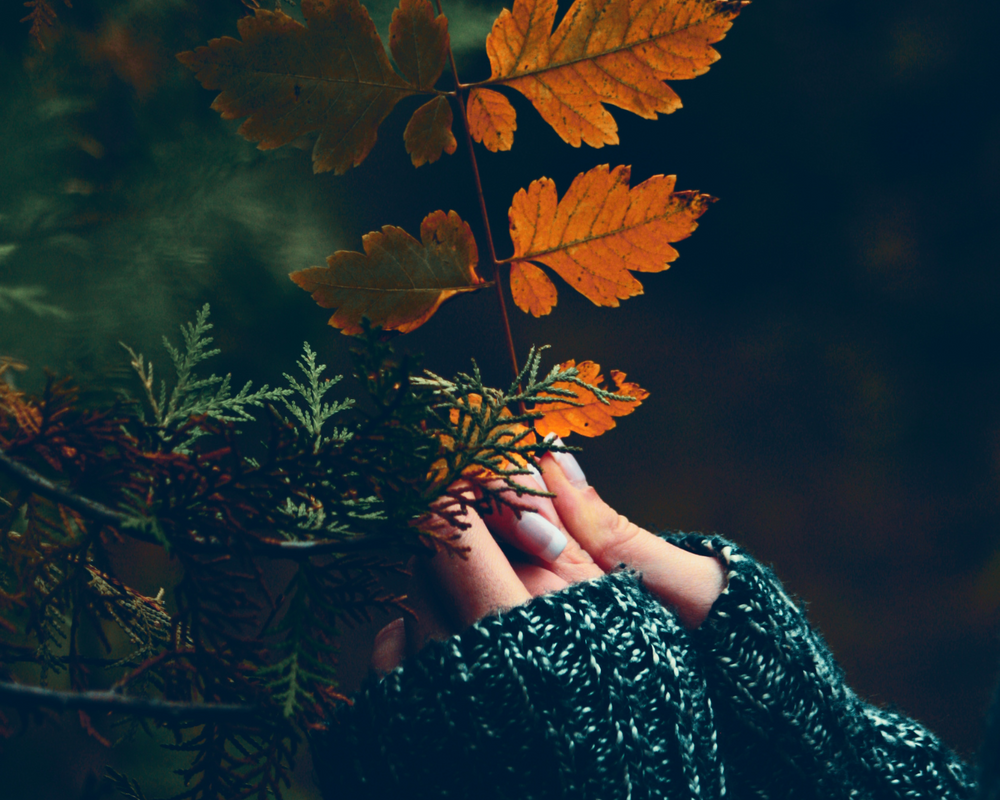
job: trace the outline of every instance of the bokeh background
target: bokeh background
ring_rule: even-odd
[[[749,548],[803,598],[859,694],[917,717],[966,757],[974,758],[1000,655],[1000,433],[999,314],[1000,111],[997,105],[996,6],[911,0],[756,0],[718,47],[724,57],[705,77],[674,85],[686,107],[653,123],[616,111],[623,145],[599,151],[566,147],[520,97],[514,150],[500,154],[478,153],[498,251],[510,253],[505,214],[514,191],[547,174],[563,191],[576,173],[601,163],[631,163],[634,183],[656,173],[677,173],[679,186],[720,196],[669,272],[641,277],[647,292],[615,309],[597,309],[561,284],[558,307],[539,321],[512,310],[517,349],[549,343],[551,360],[590,359],[622,371],[652,392],[642,408],[601,439],[583,441],[582,464],[592,482],[616,508],[647,527],[721,532]],[[347,340],[325,325],[327,315],[287,279],[287,272],[320,263],[336,249],[360,249],[360,236],[389,222],[415,231],[426,212],[455,208],[481,234],[465,151],[414,171],[401,143],[410,107],[404,104],[386,121],[370,159],[347,176],[312,175],[308,152],[291,147],[262,154],[208,108],[212,98],[172,56],[236,29],[240,0],[74,0],[40,49],[29,36],[20,2],[3,3],[0,38],[0,353],[29,364],[21,385],[40,387],[46,368],[75,375],[98,393],[131,380],[120,339],[166,367],[161,338],[211,302],[221,356],[216,369],[257,382],[278,382],[308,339],[335,372],[348,372]],[[82,736],[68,715],[61,724],[30,730],[0,749],[0,785],[11,800],[83,797],[88,774],[109,762],[141,779],[151,799],[170,791],[169,761],[143,736],[110,752]],[[494,385],[509,380],[495,299],[487,292],[455,299],[404,342],[442,375],[466,368],[474,357]],[[502,4],[494,0],[444,0],[464,80],[487,77],[484,38]],[[359,684],[379,621],[344,636],[343,679],[347,691]],[[385,32],[393,4],[378,0],[372,14]],[[315,797],[304,758],[301,797]]]

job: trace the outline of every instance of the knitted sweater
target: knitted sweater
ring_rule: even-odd
[[[628,569],[536,598],[526,604],[483,619],[461,634],[429,645],[381,680],[371,675],[360,691],[312,741],[314,760],[326,800],[369,798],[474,798],[624,800],[710,798],[929,798],[951,800],[974,797],[976,784],[968,768],[925,728],[895,712],[865,704],[846,685],[832,655],[770,570],[724,539],[692,534],[669,534],[668,540],[687,550],[720,558],[728,573],[728,584],[701,627],[692,632],[642,586],[641,577]]]

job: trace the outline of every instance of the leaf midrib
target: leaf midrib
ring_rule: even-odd
[[[463,88],[503,84],[525,77],[531,77],[586,61],[592,61],[603,56],[629,50],[642,45],[676,34],[694,26],[704,24],[722,14],[716,14],[697,23],[689,23],[678,28],[674,28],[667,32],[626,43],[595,54],[591,54],[555,63],[550,63],[544,67],[495,78],[491,78],[480,82],[462,85]],[[550,43],[555,31],[549,33],[549,41]],[[713,43],[707,43],[709,47]]]
[[[636,224],[620,227],[610,231],[574,240],[546,250],[530,252],[520,256],[516,255],[497,263],[531,260],[568,249],[575,246],[619,235],[628,231],[637,229],[659,219],[664,219],[679,213],[677,209],[651,216]],[[692,201],[709,196],[698,192]],[[674,244],[668,240],[667,244]]]

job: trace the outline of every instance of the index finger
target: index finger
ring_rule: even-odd
[[[458,544],[471,547],[465,560],[449,551],[440,551],[429,559],[428,566],[438,583],[442,600],[456,625],[463,629],[489,614],[529,602],[531,595],[517,576],[511,565],[479,515],[470,507],[460,519],[470,526],[461,532]]]

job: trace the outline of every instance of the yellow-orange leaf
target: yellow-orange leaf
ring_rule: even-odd
[[[430,0],[401,0],[400,6],[394,10],[390,27],[390,49],[397,64],[408,80],[420,90],[431,90],[440,77],[446,61],[449,39],[447,20],[442,14],[435,17]]]
[[[595,147],[618,143],[617,125],[602,103],[616,106],[649,119],[678,109],[682,102],[664,81],[692,78],[705,72],[720,56],[710,45],[722,39],[745,4],[744,0],[575,0],[553,33],[558,0],[515,0],[512,11],[502,10],[486,42],[492,69],[490,84],[504,83],[525,95],[562,139],[576,147],[582,142]]]
[[[506,151],[511,149],[516,128],[516,113],[509,101],[503,94],[489,89],[473,88],[469,94],[467,102],[467,115],[470,133],[475,141],[480,142],[491,152]]]
[[[313,267],[292,273],[289,278],[311,294],[320,307],[338,309],[329,320],[330,325],[341,329],[344,334],[361,333],[361,319],[366,316],[372,324],[386,329],[408,332],[422,325],[444,301],[458,293],[478,290],[486,285],[474,271],[479,255],[470,227],[454,212],[435,211],[422,221],[420,242],[402,229],[388,225],[363,237],[364,253],[341,250],[327,258],[328,267]]]
[[[664,270],[679,254],[669,243],[687,238],[697,227],[696,221],[715,198],[693,191],[674,192],[675,176],[657,175],[630,189],[630,167],[601,165],[576,177],[561,202],[558,198],[554,182],[545,177],[516,193],[509,211],[510,234],[515,248],[513,265],[529,260],[549,266],[567,282],[598,306],[619,306],[619,300],[643,293],[642,286],[629,271],[655,272]],[[522,269],[521,273],[536,295],[554,294],[555,287],[548,288]],[[522,310],[532,311],[531,303],[517,303]]]
[[[246,118],[238,132],[261,149],[275,149],[308,134],[319,133],[312,154],[314,171],[342,173],[362,162],[375,144],[378,127],[401,98],[429,90],[425,83],[433,76],[436,62],[443,60],[448,36],[442,17],[426,23],[426,9],[420,0],[404,0],[400,23],[394,18],[397,29],[419,31],[408,38],[413,46],[405,45],[406,35],[400,34],[400,66],[415,76],[412,83],[394,71],[368,12],[357,0],[302,0],[301,9],[309,26],[304,26],[281,11],[258,10],[237,23],[242,41],[227,37],[211,40],[208,45],[176,56],[195,73],[204,88],[221,90],[212,105],[226,119]]]
[[[557,291],[555,286],[544,271],[529,262],[518,261],[511,264],[510,277],[510,285],[513,298],[518,307],[536,317],[548,314],[557,303]]]
[[[447,98],[443,96],[437,96],[423,105],[414,112],[404,132],[404,142],[415,168],[427,163],[433,163],[439,159],[443,153],[453,154],[456,150],[457,142],[452,132],[453,114]]]
[[[573,432],[590,437],[598,436],[616,426],[615,418],[632,413],[650,393],[634,383],[625,381],[626,374],[613,369],[610,374],[614,386],[606,388],[616,394],[632,397],[632,401],[610,400],[604,404],[594,393],[572,383],[555,383],[556,387],[568,389],[574,392],[580,405],[576,406],[561,402],[536,405],[536,410],[544,411],[544,416],[534,421],[535,430],[541,438],[553,433],[562,438]],[[590,361],[584,361],[577,365],[572,359],[560,366],[564,368],[576,366],[579,378],[590,385],[603,389],[604,378],[600,373],[600,366]]]

